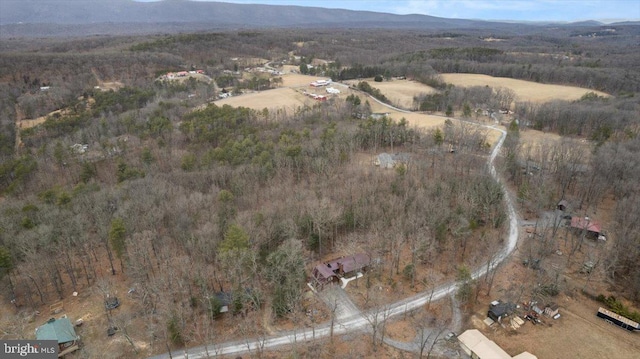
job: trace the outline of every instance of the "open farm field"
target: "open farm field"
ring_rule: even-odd
[[[283,76],[283,83],[286,87],[241,95],[220,100],[215,102],[218,106],[229,105],[235,107],[245,107],[260,110],[266,108],[270,110],[282,109],[287,110],[293,110],[298,107],[311,106],[318,103],[292,88],[303,87],[318,77],[296,74],[288,74]],[[367,97],[373,113],[386,113],[393,121],[399,121],[404,118],[408,123],[410,127],[415,127],[424,130],[443,126],[447,118],[443,116],[415,113],[400,112],[383,105],[372,99]],[[410,81],[398,81],[398,83],[388,87],[390,94],[394,91],[403,92],[407,98],[412,90],[418,91],[432,88]],[[334,85],[343,92],[337,97],[344,98],[349,94],[358,92],[339,85]],[[497,131],[490,131],[487,138],[493,145],[499,138],[501,134]],[[324,88],[313,88],[309,87],[304,89],[313,93],[324,94]],[[361,93],[362,97],[367,96]]]
[[[325,78],[319,76],[315,76],[305,75],[293,73],[288,73],[282,76],[283,86],[288,87],[294,87],[305,86],[309,87],[310,83],[317,80],[321,78],[326,80],[326,76]]]
[[[496,88],[503,87],[513,90],[517,96],[516,101],[526,101],[540,103],[558,100],[572,101],[579,99],[585,94],[589,92],[594,92],[600,96],[609,96],[608,94],[594,90],[571,86],[544,84],[528,81],[477,74],[447,73],[449,74],[441,74],[441,77],[444,82],[463,87],[482,86],[487,86]]]
[[[215,102],[218,106],[229,105],[235,107],[245,107],[257,110],[261,110],[265,108],[270,110],[279,108],[292,110],[298,107],[304,106],[312,104],[314,100],[310,99],[290,88],[281,88],[265,91],[245,94],[243,95],[226,98]]]
[[[429,94],[435,92],[433,88],[415,81],[407,80],[394,80],[390,81],[376,82],[372,79],[365,79],[371,86],[381,91],[381,93],[387,97],[393,105],[407,109],[413,108],[414,102],[414,97],[421,94]],[[347,81],[351,85],[357,85],[358,81]]]
[[[270,109],[294,109],[302,106],[313,106],[317,101],[303,95],[302,91],[330,96],[337,96],[342,98],[351,93],[351,90],[341,85],[332,85],[342,92],[338,95],[328,95],[324,87],[314,88],[308,85],[315,80],[327,78],[292,73],[288,73],[282,76],[282,87],[264,91],[245,94],[240,96],[236,96],[216,101],[217,105],[221,106],[226,104],[235,107],[241,106],[258,110],[266,108]],[[386,107],[380,105],[381,110]]]
[[[443,126],[445,121],[446,121],[446,117],[431,115],[415,113],[405,113],[394,111],[389,113],[389,117],[396,121],[398,121],[403,118],[407,120],[411,127],[416,127],[422,129],[428,129]]]

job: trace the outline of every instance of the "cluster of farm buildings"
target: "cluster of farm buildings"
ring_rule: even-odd
[[[326,87],[325,91],[329,94],[336,95],[342,93],[339,89],[332,87],[328,87],[332,82],[331,78],[327,80],[323,79],[319,79],[314,81],[309,84],[310,87],[318,88],[319,87]],[[325,95],[319,94],[303,91],[304,95],[312,98],[319,101],[325,101],[329,98]]]
[[[303,93],[304,95],[312,98],[319,101],[325,101],[329,98],[325,95],[323,95],[312,93],[305,91]]]
[[[160,77],[160,79],[169,79],[169,80],[173,79],[186,77],[190,75],[197,74],[204,74],[204,70],[192,70],[190,71],[169,72],[168,72]]]
[[[495,323],[497,323],[504,327],[509,326],[517,330],[524,322],[523,318],[530,321],[535,324],[541,322],[540,318],[544,316],[555,319],[560,318],[559,307],[554,303],[546,305],[543,309],[534,302],[527,303],[521,308],[525,309],[525,314],[521,317],[514,312],[522,307],[513,304],[499,301],[494,301],[490,305],[485,322],[491,326]],[[458,336],[458,341],[460,346],[467,355],[472,358],[483,359],[536,359],[536,356],[526,351],[512,357],[497,344],[485,336],[477,329],[469,329]],[[604,308],[600,308],[596,314],[599,317],[610,323],[621,327],[630,331],[635,331],[640,330],[640,324],[610,311]]]
[[[253,68],[245,68],[244,71],[248,72],[252,72],[267,73],[273,76],[282,76],[284,73],[278,70],[272,68],[262,67],[257,67]]]

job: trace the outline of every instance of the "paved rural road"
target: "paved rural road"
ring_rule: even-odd
[[[255,353],[280,346],[293,345],[300,342],[306,342],[327,337],[332,333],[331,323],[325,323],[313,328],[304,328],[291,331],[282,332],[275,336],[249,339],[231,342],[213,344],[167,353],[152,357],[149,359],[199,359],[221,354]],[[441,299],[455,292],[456,288],[455,280],[437,287],[432,291],[426,291],[394,303],[368,311],[338,318],[334,324],[333,335],[339,335],[365,329],[371,325],[370,321],[372,317],[387,319],[419,308],[429,302]],[[501,132],[501,137],[491,153],[488,162],[489,171],[494,180],[501,184],[506,195],[505,199],[506,207],[509,218],[509,231],[505,245],[492,259],[475,269],[471,274],[474,279],[482,276],[505,260],[515,248],[518,240],[518,218],[510,195],[497,173],[494,162],[503,145],[507,132],[494,126],[475,124],[480,126]],[[393,108],[403,112],[408,111]]]

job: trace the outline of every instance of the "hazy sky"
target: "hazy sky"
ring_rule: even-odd
[[[441,17],[489,20],[564,21],[597,20],[608,22],[626,20],[640,20],[640,0],[225,0],[223,2],[283,5],[293,5],[360,10],[365,10],[398,14],[423,14]],[[141,1],[156,1],[154,0],[137,0]]]

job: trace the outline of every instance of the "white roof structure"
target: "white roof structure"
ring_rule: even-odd
[[[310,83],[310,86],[315,87],[320,87],[329,85],[332,81],[331,79],[326,80],[322,79],[319,79]]]
[[[525,351],[525,352],[519,354],[513,357],[513,359],[536,359],[538,358],[534,355],[530,353]]]
[[[338,89],[331,87],[327,87],[326,90],[327,93],[334,94],[340,94],[341,91]]]
[[[513,358],[494,342],[485,337],[478,329],[470,329],[458,336],[461,348],[469,355],[475,358],[476,357],[480,359],[537,359],[537,357],[531,353],[525,352],[519,354]]]

